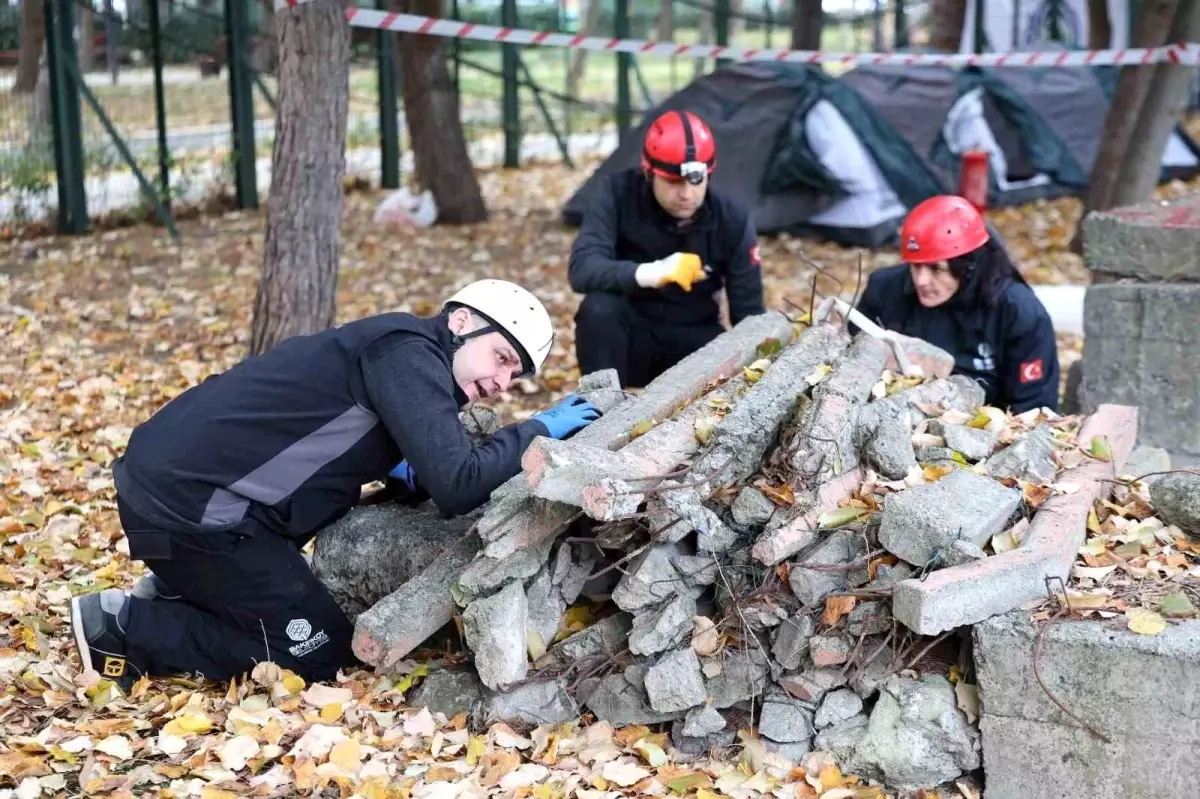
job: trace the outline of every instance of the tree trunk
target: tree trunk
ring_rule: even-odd
[[[1100,147],[1091,171],[1081,219],[1092,211],[1113,207],[1123,159],[1133,140],[1133,133],[1154,73],[1153,68],[1142,66],[1122,67],[1100,138]],[[1179,0],[1144,0],[1131,37],[1131,47],[1137,48],[1161,45],[1166,40]],[[1077,253],[1082,251],[1083,225],[1078,225],[1070,248]]]
[[[947,52],[957,52],[961,42],[967,7],[966,0],[933,0],[929,15],[930,33],[929,46],[936,51]]]
[[[568,76],[568,93],[572,96],[578,96],[578,86],[585,73],[588,50],[578,49],[573,51]],[[585,36],[591,36],[598,26],[603,5],[602,0],[588,0],[583,21],[579,33]]]
[[[1141,108],[1130,141],[1137,143],[1126,151],[1121,167],[1113,201],[1114,207],[1133,204],[1151,198],[1160,175],[1162,157],[1172,132],[1186,111],[1188,94],[1195,67],[1181,64],[1163,63],[1141,69],[1154,73]],[[1180,0],[1170,31],[1165,42],[1192,42],[1200,38],[1200,0]]]
[[[1107,0],[1087,0],[1087,6],[1089,19],[1088,44],[1088,49],[1107,49],[1110,45],[1112,34],[1111,22],[1109,17]]]
[[[287,337],[326,330],[334,322],[340,248],[349,90],[349,57],[350,29],[344,15],[349,0],[317,0],[279,12],[276,18],[280,58],[277,100],[276,140],[273,153],[263,269],[258,288],[250,342],[250,354],[262,354]]]
[[[12,91],[16,94],[25,94],[33,92],[37,83],[39,64],[42,55],[45,36],[44,13],[43,3],[38,0],[26,0],[21,5],[21,31],[17,71]]]
[[[791,36],[791,48],[795,50],[807,50],[814,51],[820,49],[823,24],[823,17],[821,5],[821,0],[796,0],[793,12]]]
[[[399,63],[406,121],[413,153],[417,178],[422,188],[431,191],[438,208],[438,221],[455,224],[480,222],[487,219],[488,213],[467,149],[456,92],[444,55],[445,38],[434,36],[398,33]],[[401,0],[393,5],[393,10],[437,18],[443,16],[442,0]]]
[[[30,106],[28,147],[32,152],[49,153],[53,142],[53,134],[52,113],[46,48],[44,44],[39,67],[37,82]]]

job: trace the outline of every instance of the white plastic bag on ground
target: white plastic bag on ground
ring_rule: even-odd
[[[425,228],[433,225],[437,218],[437,207],[431,193],[428,189],[415,197],[407,188],[402,188],[386,196],[374,213],[374,222],[400,227],[414,227]]]

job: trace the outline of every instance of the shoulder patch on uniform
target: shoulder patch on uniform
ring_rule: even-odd
[[[752,265],[761,265],[761,255],[759,245],[756,243],[750,247],[749,254],[749,259]]]
[[[1024,383],[1034,382],[1044,378],[1044,368],[1042,358],[1030,361],[1021,363],[1019,371],[1019,382]]]

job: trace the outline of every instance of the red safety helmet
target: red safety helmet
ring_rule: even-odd
[[[681,111],[668,111],[657,118],[651,125],[645,136],[642,157],[642,170],[674,180],[685,179],[693,185],[698,185],[706,174],[712,174],[716,164],[716,146],[711,130],[701,118],[691,112]]]
[[[988,241],[990,237],[984,221],[977,209],[963,197],[952,195],[941,195],[927,199],[913,208],[906,218],[901,229],[900,246],[903,261],[916,264],[946,261],[976,250]]]

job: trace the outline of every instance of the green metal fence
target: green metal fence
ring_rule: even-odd
[[[0,82],[0,226],[45,218],[65,232],[84,232],[98,217],[123,216],[158,220],[174,231],[176,216],[208,206],[254,208],[266,192],[274,130],[274,36],[261,0],[211,0],[204,5],[176,0],[134,4],[140,12],[117,17],[103,0],[23,0],[42,4],[46,20],[45,74],[34,94],[14,94]],[[476,165],[513,165],[550,158],[572,164],[581,157],[604,154],[652,106],[715,65],[711,60],[590,53],[581,72],[576,51],[449,40],[444,49],[452,64],[470,156]],[[398,187],[405,162],[393,32],[353,30],[346,172],[374,186]],[[735,14],[729,0],[677,0],[671,5],[673,41],[784,47],[790,41],[790,9],[772,0],[746,0]],[[924,16],[926,0],[865,0],[864,11],[825,16],[825,48],[858,51],[906,46],[910,22]],[[483,24],[502,24],[549,31],[580,32],[584,21],[567,11],[565,0],[541,2],[447,0],[447,16]],[[591,34],[656,38],[661,4],[655,0],[605,0]],[[387,0],[359,0],[360,5],[387,9]],[[0,44],[6,18],[0,13]]]

